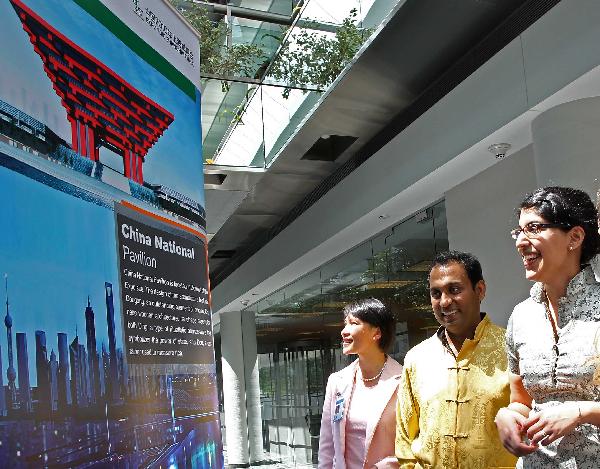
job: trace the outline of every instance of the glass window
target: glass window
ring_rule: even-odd
[[[438,328],[429,303],[427,275],[430,263],[436,252],[448,249],[446,219],[444,203],[440,202],[374,237],[249,307],[256,315],[264,449],[271,457],[299,464],[316,464],[318,454],[318,440],[325,387],[329,375],[349,364],[354,358],[341,355],[340,332],[343,326],[342,308],[349,302],[368,297],[379,298],[391,308],[397,319],[395,344],[390,354],[402,363],[407,350],[432,334]]]

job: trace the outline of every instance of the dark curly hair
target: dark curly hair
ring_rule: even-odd
[[[568,187],[551,186],[540,188],[533,192],[527,194],[516,210],[517,218],[521,211],[531,209],[550,223],[555,223],[564,225],[563,231],[567,231],[576,226],[583,228],[585,235],[582,246],[581,263],[588,263],[600,250],[600,235],[598,231],[598,212],[589,195],[582,190]]]
[[[375,327],[379,328],[381,332],[381,336],[378,342],[380,349],[385,352],[389,351],[395,339],[395,327],[396,321],[392,312],[380,301],[374,298],[368,298],[351,303],[345,306],[343,310],[344,318],[350,315]]]

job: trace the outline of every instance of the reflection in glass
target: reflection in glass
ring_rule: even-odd
[[[340,332],[343,326],[342,309],[346,303],[367,297],[375,297],[385,302],[393,311],[397,320],[395,345],[390,354],[402,363],[407,350],[432,334],[438,326],[432,313],[429,301],[427,276],[430,263],[436,252],[448,249],[445,206],[440,202],[354,248],[248,308],[256,314],[264,449],[273,457],[301,464],[317,463],[319,430],[326,382],[329,375],[350,363],[354,358],[342,356],[340,345]]]

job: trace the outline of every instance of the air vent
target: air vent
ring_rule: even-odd
[[[236,251],[234,250],[218,250],[213,253],[211,257],[211,258],[216,259],[227,259],[232,258]]]
[[[358,137],[334,135],[322,135],[301,158],[302,160],[322,161],[333,162],[348,148],[357,140]]]
[[[223,183],[227,176],[226,174],[218,173],[205,173],[204,176],[204,184],[209,185],[220,185]]]

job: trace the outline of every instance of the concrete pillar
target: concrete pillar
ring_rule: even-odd
[[[259,462],[264,460],[263,444],[262,437],[262,422],[260,396],[259,373],[259,368],[256,337],[256,325],[254,313],[248,312],[242,313],[242,321],[246,390],[246,403],[250,458],[251,463]]]
[[[537,181],[539,186],[556,185],[577,187],[587,191],[594,198],[599,186],[600,166],[598,130],[600,126],[600,97],[593,97],[565,103],[550,109],[539,115],[532,123],[532,137]]]
[[[226,443],[228,465],[236,467],[249,467],[249,455],[248,436],[246,416],[244,366],[242,329],[241,322],[241,312],[230,312],[221,314],[220,321],[222,365],[223,390]]]
[[[262,425],[260,407],[260,394],[255,323],[254,314],[250,312],[229,312],[221,314],[220,322],[224,408],[224,412],[227,455],[228,465],[232,467],[247,467],[264,459],[262,447]]]

